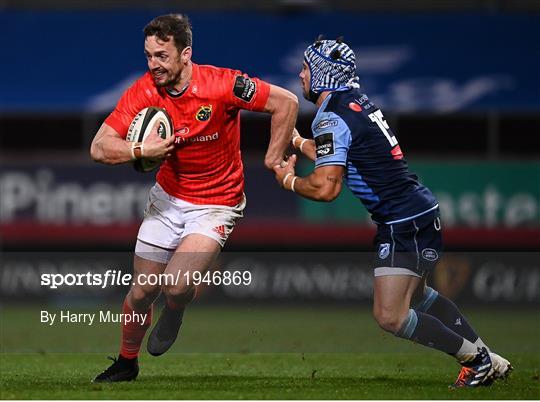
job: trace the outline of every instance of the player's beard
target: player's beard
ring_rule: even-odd
[[[302,90],[302,94],[305,99],[308,100],[309,100],[309,86],[306,90],[306,85],[303,78],[300,81]]]
[[[309,101],[315,104],[316,104],[320,94],[317,94],[312,91],[310,87],[309,86],[307,90],[306,87],[303,81],[302,82],[302,93],[304,98]]]
[[[305,87],[303,85],[302,87],[302,92],[304,99],[309,100],[310,100],[309,97],[309,91],[306,91]]]
[[[166,79],[161,81],[158,81],[154,73],[152,75],[155,85],[159,87],[172,87],[180,81],[181,75],[181,71],[180,71],[173,75],[172,75],[167,69],[165,75]]]

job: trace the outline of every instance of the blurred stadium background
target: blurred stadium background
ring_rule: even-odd
[[[491,315],[512,314],[500,307],[526,309],[521,325],[539,336],[538,324],[528,328],[526,322],[539,318],[540,284],[540,115],[540,1],[499,0],[401,1],[290,0],[258,2],[244,1],[109,1],[105,2],[52,0],[4,0],[0,2],[0,35],[4,57],[0,67],[0,246],[3,257],[0,286],[3,310],[2,351],[39,350],[17,342],[25,330],[47,339],[37,321],[37,307],[20,307],[23,302],[39,301],[64,308],[68,305],[87,306],[85,300],[103,296],[116,304],[126,289],[100,295],[52,292],[40,286],[38,276],[45,268],[57,273],[70,269],[85,272],[88,256],[95,261],[115,261],[129,256],[154,174],[139,174],[128,166],[107,167],[91,162],[88,149],[93,136],[125,88],[145,71],[142,28],[154,16],[170,12],[186,12],[192,20],[194,37],[194,62],[236,68],[289,89],[302,98],[298,78],[303,50],[320,32],[331,38],[343,35],[356,52],[360,79],[367,94],[382,107],[410,165],[440,199],[449,260],[443,261],[435,279],[446,295],[486,309]],[[345,190],[334,204],[317,204],[280,190],[262,164],[269,133],[269,119],[263,115],[243,113],[242,138],[248,206],[225,250],[254,258],[264,284],[243,293],[209,289],[200,302],[211,310],[214,304],[237,300],[269,302],[278,310],[308,301],[370,308],[371,280],[368,256],[347,253],[369,251],[374,230],[361,204]],[[302,99],[297,128],[305,136],[309,136],[314,107]],[[525,336],[526,349],[514,351],[533,355],[538,368],[538,346]],[[294,253],[295,266],[272,264],[285,251]],[[364,263],[339,265],[332,255],[359,257]],[[76,253],[77,264],[58,263],[68,253]],[[110,343],[98,349],[114,350],[117,334],[110,330]],[[318,265],[305,258],[316,250],[321,257]],[[311,167],[306,162],[301,168],[306,174]],[[342,324],[355,316],[344,314]],[[367,319],[362,325],[376,326]],[[129,271],[129,261],[122,267]]]

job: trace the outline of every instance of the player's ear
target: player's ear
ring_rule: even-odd
[[[181,61],[183,64],[187,64],[191,59],[192,55],[192,48],[193,47],[189,46],[185,48],[184,48],[181,53],[180,55],[181,59]]]

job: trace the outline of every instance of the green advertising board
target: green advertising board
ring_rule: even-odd
[[[417,174],[422,182],[432,190],[438,199],[444,221],[447,226],[490,227],[540,227],[540,163],[535,161],[521,162],[490,162],[454,161],[428,162],[410,162],[410,169]],[[361,203],[348,189],[344,189],[338,199],[331,203],[322,203],[302,199],[300,207],[301,217],[310,222],[321,222],[348,223],[369,221],[369,216]],[[302,165],[299,173],[308,174],[312,167],[307,163]]]

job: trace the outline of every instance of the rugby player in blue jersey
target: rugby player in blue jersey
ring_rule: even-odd
[[[462,367],[454,387],[473,387],[489,384],[495,379],[506,377],[512,368],[507,360],[490,351],[453,302],[426,285],[426,278],[439,259],[442,251],[441,223],[437,200],[429,189],[419,182],[417,176],[410,172],[395,135],[389,127],[381,110],[361,91],[356,74],[355,53],[341,40],[324,40],[320,38],[306,49],[300,78],[302,82],[304,97],[318,106],[318,111],[312,124],[313,140],[301,137],[295,129],[293,145],[309,158],[315,161],[315,170],[307,177],[295,176],[296,155],[291,157],[287,166],[274,166],[277,181],[285,190],[291,190],[308,199],[327,202],[334,200],[340,193],[343,181],[368,210],[377,226],[376,245],[378,249],[374,269],[374,317],[383,330],[454,356]]]

